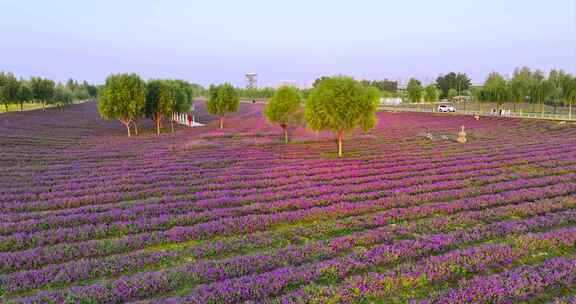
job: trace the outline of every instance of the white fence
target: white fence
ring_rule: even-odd
[[[173,120],[174,121],[178,123],[186,126],[191,127],[203,126],[205,124],[203,124],[196,122],[194,114],[186,113],[174,113],[172,118]]]
[[[475,115],[507,117],[515,118],[538,119],[546,120],[567,121],[576,121],[576,115],[572,115],[572,113],[566,114],[538,113],[513,112],[509,109],[503,109],[499,110],[493,109],[487,112],[475,111],[466,111],[458,110],[454,113],[450,114],[471,115]],[[415,112],[436,113],[435,108],[421,108],[411,107],[393,106],[389,106],[381,105],[378,109],[383,111],[402,112]]]

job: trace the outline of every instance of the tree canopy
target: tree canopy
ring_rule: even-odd
[[[450,89],[455,89],[458,95],[462,94],[462,92],[468,90],[471,84],[471,81],[467,75],[463,73],[451,72],[445,75],[441,75],[437,77],[436,82],[437,87],[441,90],[441,98],[448,98],[448,93]]]
[[[48,79],[44,79],[39,77],[32,77],[30,81],[33,96],[35,100],[41,101],[43,106],[43,110],[45,110],[45,104],[51,101],[54,96],[55,86],[54,81]]]
[[[209,88],[209,98],[207,104],[207,110],[209,114],[218,116],[220,120],[220,129],[223,129],[224,121],[224,116],[228,113],[232,112],[236,112],[239,106],[239,96],[237,92],[233,86],[229,83],[225,83],[221,85],[211,85]]]
[[[300,94],[296,88],[287,86],[284,86],[279,88],[273,96],[269,100],[262,112],[269,122],[280,125],[284,132],[285,142],[288,143],[288,129],[289,125],[299,123],[302,117],[301,100]]]
[[[484,90],[485,94],[484,98],[486,98],[491,101],[498,103],[500,105],[508,100],[508,91],[507,82],[501,74],[495,72],[491,72],[488,76],[484,83]]]
[[[342,144],[343,134],[360,126],[365,132],[374,127],[376,123],[376,118],[375,113],[377,109],[379,101],[379,94],[376,88],[364,86],[350,77],[342,76],[324,77],[310,93],[305,106],[305,116],[308,128],[317,131],[328,130],[336,133],[338,144],[338,156],[342,157]]]
[[[416,103],[421,102],[422,100],[423,93],[423,89],[420,81],[412,77],[409,81],[406,89],[408,94],[408,98],[411,102]]]
[[[0,100],[5,106],[7,112],[8,110],[8,106],[10,103],[14,103],[18,100],[19,83],[14,74],[7,72],[0,72]]]
[[[424,88],[424,100],[427,102],[434,102],[438,101],[439,95],[439,91],[435,85],[434,84],[430,84]]]
[[[102,118],[107,119],[116,119],[126,126],[128,135],[131,136],[130,127],[130,123],[142,113],[146,100],[146,86],[143,80],[137,74],[112,74],[107,77],[105,84],[101,91],[99,96],[98,107],[99,112]]]
[[[157,133],[159,136],[162,125],[162,119],[171,115],[173,106],[176,98],[174,90],[168,82],[163,80],[151,80],[147,82],[146,89],[146,100],[144,110],[145,116],[153,120],[155,124]]]

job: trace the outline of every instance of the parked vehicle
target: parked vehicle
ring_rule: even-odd
[[[449,104],[440,104],[438,107],[438,112],[455,112],[456,110],[454,106]]]

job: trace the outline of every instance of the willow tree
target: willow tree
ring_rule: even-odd
[[[375,114],[378,106],[379,98],[379,93],[376,88],[363,86],[360,82],[356,81],[350,77],[340,76],[323,78],[309,94],[305,107],[305,116],[308,127],[313,130],[317,131],[328,130],[333,132],[336,136],[338,144],[338,156],[342,158],[342,145],[344,133],[349,132],[360,126],[365,133],[375,126],[377,120]]]
[[[209,89],[209,99],[207,103],[207,111],[209,114],[218,116],[220,121],[220,129],[223,129],[224,123],[224,118],[226,114],[232,112],[236,112],[239,106],[239,96],[235,88],[230,84],[226,83],[219,86],[211,85]]]
[[[282,129],[284,133],[285,144],[289,143],[288,129],[291,124],[296,124],[300,122],[302,117],[301,98],[297,89],[293,87],[285,86],[279,88],[269,100],[263,110],[264,115],[268,121],[274,124],[278,124]]]
[[[506,101],[508,100],[508,86],[507,82],[501,74],[495,72],[491,72],[488,76],[484,83],[483,90],[485,91],[486,97],[489,101],[496,102],[500,107]]]
[[[100,92],[98,100],[98,109],[101,117],[105,119],[117,119],[125,126],[129,137],[131,136],[130,126],[131,122],[141,115],[146,102],[146,84],[137,74],[113,74],[108,76],[104,85]]]
[[[423,94],[423,88],[421,83],[418,79],[411,78],[408,83],[406,90],[407,90],[409,100],[414,103],[418,103],[421,102]]]

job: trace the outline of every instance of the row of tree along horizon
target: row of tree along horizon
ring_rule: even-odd
[[[80,83],[70,78],[66,83],[56,83],[52,80],[40,77],[31,77],[30,79],[18,78],[12,73],[8,72],[0,72],[0,102],[4,105],[6,113],[10,104],[16,104],[20,106],[20,110],[23,110],[24,104],[34,102],[42,104],[44,110],[46,105],[53,105],[62,106],[70,104],[78,100],[86,100],[92,98],[96,98],[98,87],[84,81]]]
[[[573,99],[576,77],[561,70],[552,70],[546,75],[541,71],[524,67],[515,69],[511,77],[507,77],[495,72],[489,74],[481,86],[473,86],[469,77],[464,73],[451,72],[437,77],[434,83],[424,86],[417,78],[411,78],[405,88],[399,88],[399,82],[387,79],[381,80],[360,80],[363,85],[378,88],[381,97],[395,97],[411,103],[461,100],[502,103],[506,102],[538,104],[555,106],[571,106]],[[65,105],[77,100],[81,100],[96,97],[98,89],[103,86],[92,85],[85,82],[79,83],[72,79],[63,84],[39,77],[33,77],[29,80],[16,78],[12,73],[0,72],[0,102],[4,104],[7,111],[9,104],[20,104],[21,110],[23,104],[27,102],[41,102],[43,106],[47,104]],[[274,95],[276,88],[266,87],[253,89],[243,88],[237,88],[240,97],[250,99],[268,99]],[[208,90],[197,84],[189,83],[194,92],[194,96],[207,96]],[[311,89],[298,89],[303,97],[307,97]],[[314,82],[314,87],[325,77],[321,77]]]

